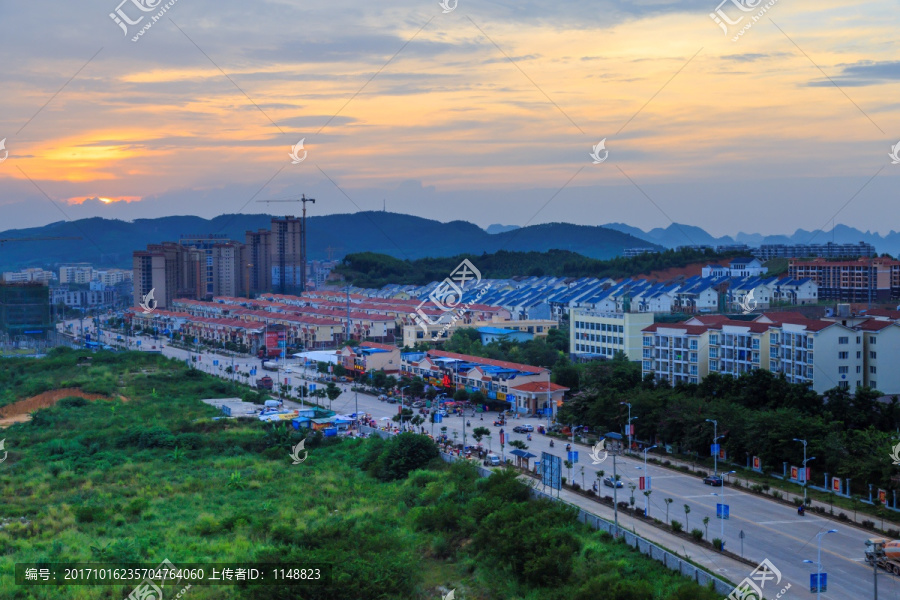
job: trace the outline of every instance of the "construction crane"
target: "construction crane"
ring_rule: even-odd
[[[301,260],[302,264],[301,277],[301,295],[306,293],[307,289],[307,275],[306,277],[307,265],[306,234],[307,230],[305,221],[306,217],[306,202],[316,203],[316,200],[312,198],[306,198],[305,194],[301,194],[301,199],[260,200],[257,202],[263,202],[267,203],[276,202],[302,202],[301,248]]]
[[[81,240],[81,237],[33,237],[31,238],[0,238],[0,246],[7,242],[19,242],[42,241],[72,240]]]

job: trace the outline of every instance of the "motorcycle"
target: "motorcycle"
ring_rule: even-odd
[[[531,441],[532,439],[530,432],[527,436],[527,441]]]
[[[549,443],[549,445],[551,448],[554,447],[554,441],[551,439]]]
[[[802,505],[800,506],[799,506],[797,511],[799,516],[804,516],[805,514],[805,509]]]

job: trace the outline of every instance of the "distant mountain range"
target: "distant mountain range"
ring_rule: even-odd
[[[700,227],[675,224],[646,231],[620,223],[598,226],[552,223],[521,227],[496,224],[484,229],[465,221],[440,222],[410,215],[378,211],[309,217],[308,249],[310,260],[341,258],[347,254],[369,251],[406,259],[492,253],[502,250],[525,251],[567,250],[597,259],[608,259],[622,254],[624,249],[636,247],[669,248],[689,244],[715,245],[741,243],[756,246],[763,243],[824,243],[833,239],[840,243],[870,242],[881,253],[897,254],[900,250],[900,234],[892,231],[886,237],[839,225],[833,233],[798,230],[792,235],[767,236],[741,233],[735,236],[713,237]],[[263,214],[233,214],[220,216],[210,220],[193,216],[175,216],[136,220],[131,222],[98,218],[59,222],[40,227],[0,232],[0,238],[47,237],[79,237],[83,239],[27,242],[5,241],[0,248],[0,269],[7,270],[29,267],[51,267],[68,262],[89,262],[97,266],[131,268],[133,251],[145,249],[147,244],[178,240],[182,234],[221,234],[243,243],[246,230],[269,229],[271,216]]]
[[[822,244],[832,241],[836,243],[850,243],[855,244],[861,241],[874,245],[878,253],[887,253],[893,255],[900,253],[900,233],[893,231],[884,236],[876,233],[864,232],[852,227],[837,225],[833,231],[810,231],[798,229],[791,235],[768,235],[740,233],[734,236],[714,237],[701,228],[683,224],[673,224],[665,228],[656,228],[646,232],[635,227],[620,223],[611,223],[604,226],[668,248],[673,248],[683,245],[713,245],[746,244],[752,247],[757,247],[763,244]]]
[[[379,211],[309,217],[307,246],[310,260],[323,260],[329,257],[340,258],[347,254],[369,251],[405,259],[491,253],[501,250],[526,251],[567,250],[593,258],[608,259],[620,255],[624,248],[648,245],[646,241],[609,228],[558,223],[535,225],[491,234],[467,221],[440,222],[409,215]],[[0,269],[7,270],[29,267],[48,267],[71,262],[89,262],[97,266],[128,268],[132,267],[132,251],[145,249],[147,244],[178,240],[183,233],[189,235],[218,233],[243,243],[246,230],[269,229],[271,215],[221,215],[211,220],[193,216],[175,216],[129,222],[96,218],[55,223],[41,227],[0,232],[0,238],[47,237],[82,237],[78,241],[68,240],[23,242],[7,241],[0,249]]]

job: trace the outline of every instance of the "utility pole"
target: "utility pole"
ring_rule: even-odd
[[[618,486],[618,481],[616,471],[616,454],[613,454],[613,481],[612,479],[614,494],[614,516],[615,528],[616,532],[615,534],[615,538],[618,538],[619,533],[618,514],[617,492]]]
[[[717,442],[720,436],[717,436],[717,420],[710,419],[706,419],[706,422],[712,422],[714,425],[714,432],[713,447]],[[713,454],[714,460],[714,476],[717,475],[717,459],[719,453],[717,448]]]
[[[631,424],[632,420],[631,415],[631,410],[632,406],[630,402],[620,402],[620,405],[627,405],[628,407],[628,451],[631,452],[632,443]]]

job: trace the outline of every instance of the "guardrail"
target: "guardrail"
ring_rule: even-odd
[[[623,529],[620,524],[617,531],[626,543],[652,559],[663,564],[667,568],[678,572],[683,576],[692,580],[702,586],[706,586],[712,583],[716,592],[726,597],[733,591],[734,585],[713,575],[671,552],[662,548],[646,539],[636,534]],[[605,531],[611,535],[616,535],[616,524],[593,514],[577,506],[553,496],[535,488],[531,488],[531,494],[533,498],[564,502],[578,510],[578,520],[597,530]],[[477,469],[482,478],[492,475],[492,470],[478,465]],[[441,457],[446,462],[451,463],[459,459],[459,457],[441,452]]]

